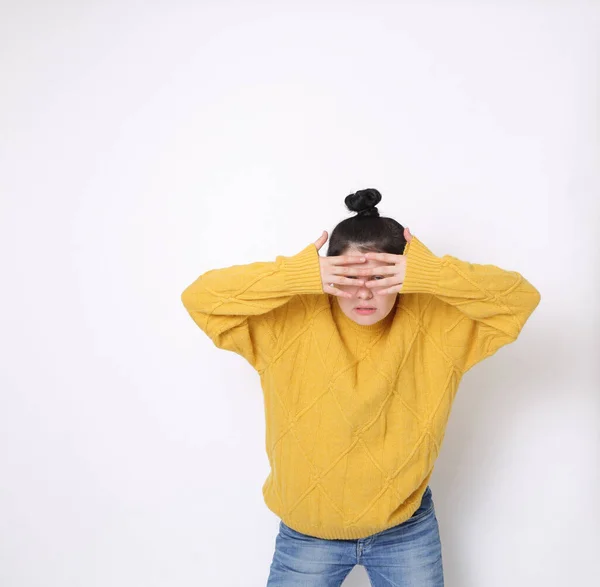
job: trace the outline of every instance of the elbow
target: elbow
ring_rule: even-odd
[[[188,309],[189,305],[189,293],[187,288],[181,293],[180,298],[182,303],[185,308]]]
[[[188,312],[191,312],[198,309],[198,300],[197,293],[193,290],[192,286],[188,286],[180,295],[181,302]]]
[[[517,335],[519,334],[539,304],[541,300],[541,294],[535,287],[531,286],[531,288],[526,296],[522,295],[521,302],[517,308],[515,308],[515,314],[519,326]]]
[[[534,285],[529,284],[530,289],[529,290],[529,294],[527,298],[528,304],[525,309],[527,318],[532,314],[539,304],[541,300],[541,295],[538,289],[533,286]]]

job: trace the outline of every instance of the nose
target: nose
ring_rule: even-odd
[[[367,287],[363,285],[361,286],[357,286],[357,289],[356,294],[360,299],[364,299],[367,300],[373,298],[374,295],[370,289],[370,288]]]

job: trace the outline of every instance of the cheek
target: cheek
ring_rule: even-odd
[[[349,298],[346,298],[341,296],[337,296],[337,301],[340,306],[345,309],[349,309],[353,307],[354,305],[354,300]]]
[[[386,311],[390,311],[393,307],[394,306],[397,299],[397,294],[391,294],[387,296],[386,297],[386,303],[385,305]]]

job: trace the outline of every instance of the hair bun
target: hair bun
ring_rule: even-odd
[[[345,204],[350,211],[357,212],[357,215],[362,216],[379,216],[379,213],[376,207],[383,197],[377,189],[371,188],[367,188],[346,196],[345,200]]]

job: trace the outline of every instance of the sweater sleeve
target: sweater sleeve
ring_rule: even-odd
[[[516,340],[525,323],[541,300],[540,292],[518,272],[506,270],[491,264],[473,264],[450,255],[436,256],[415,236],[405,247],[404,254],[407,258],[405,278],[400,293],[427,293],[444,303],[435,305],[442,319],[440,334],[445,350],[458,362],[458,366],[465,372],[478,362],[493,354],[501,347]]]
[[[181,297],[183,305],[194,321],[210,338],[217,347],[234,352],[242,356],[258,371],[262,370],[269,362],[276,349],[277,339],[274,322],[284,318],[279,311],[297,294],[323,294],[318,251],[313,243],[293,256],[277,256],[275,261],[266,261],[209,270],[201,275],[182,292]]]

